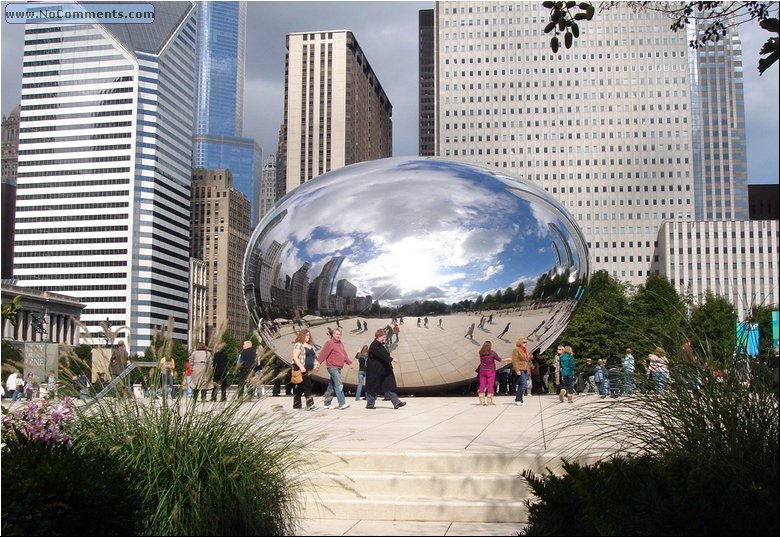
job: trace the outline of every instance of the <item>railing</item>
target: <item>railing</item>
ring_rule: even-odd
[[[106,394],[116,389],[116,386],[126,378],[134,369],[143,367],[152,368],[158,366],[157,362],[131,362],[124,370],[107,384],[99,393],[94,396],[93,400],[88,402],[89,405],[96,402],[103,398]]]

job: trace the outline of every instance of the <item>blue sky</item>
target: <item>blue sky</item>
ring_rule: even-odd
[[[353,32],[393,105],[394,156],[417,155],[417,38],[418,10],[433,7],[433,2],[398,1],[392,2],[280,2],[250,1],[249,6],[243,136],[255,138],[263,149],[263,155],[275,152],[283,110],[285,35],[292,32],[346,29]],[[758,52],[769,34],[753,23],[741,26],[743,54],[748,163],[748,179],[750,183],[777,183],[780,168],[777,148],[780,144],[778,133],[778,105],[780,64],[759,78],[757,68]],[[23,40],[23,26],[3,22],[0,26],[2,34],[2,114],[7,114],[19,101]]]

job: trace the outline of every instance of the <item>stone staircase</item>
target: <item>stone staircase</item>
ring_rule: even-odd
[[[333,519],[477,522],[526,522],[526,508],[523,501],[529,494],[529,489],[519,473],[525,468],[540,473],[548,466],[551,458],[490,452],[446,451],[431,452],[419,451],[392,452],[384,451],[358,451],[342,450],[318,454],[316,458],[317,469],[309,475],[310,484],[305,501],[304,518]]]

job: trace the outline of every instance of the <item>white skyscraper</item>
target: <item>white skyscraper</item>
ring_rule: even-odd
[[[574,215],[588,241],[594,268],[607,270],[614,277],[636,284],[643,283],[658,259],[657,238],[660,225],[668,219],[737,218],[747,217],[741,58],[738,35],[712,49],[690,50],[686,32],[671,32],[667,16],[649,11],[635,12],[621,5],[597,13],[593,20],[582,24],[582,32],[572,48],[552,54],[549,35],[542,32],[550,14],[539,2],[436,2],[434,13],[435,39],[436,155],[504,168],[551,192]]]
[[[71,295],[87,305],[80,318],[94,338],[101,335],[100,321],[107,321],[114,330],[125,325],[120,337],[129,341],[131,353],[143,352],[158,328],[174,316],[174,338],[187,342],[188,318],[190,193],[190,170],[195,61],[195,34],[194,5],[190,2],[156,2],[154,24],[31,24],[26,28],[22,87],[14,266],[18,284]]]

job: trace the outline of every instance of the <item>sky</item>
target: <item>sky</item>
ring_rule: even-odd
[[[393,106],[393,156],[417,155],[417,120],[418,10],[433,8],[433,2],[401,1],[386,2],[362,1],[337,2],[249,1],[243,136],[254,138],[262,147],[264,157],[276,150],[283,112],[285,37],[288,33],[347,29],[353,32]],[[740,28],[743,47],[743,54],[748,170],[748,183],[778,183],[779,109],[778,103],[780,68],[778,63],[759,78],[757,67],[760,48],[769,35],[754,22]],[[0,25],[2,44],[2,112],[5,116],[19,103],[24,25],[12,25],[3,21]],[[582,31],[587,33],[587,24],[581,24]]]

